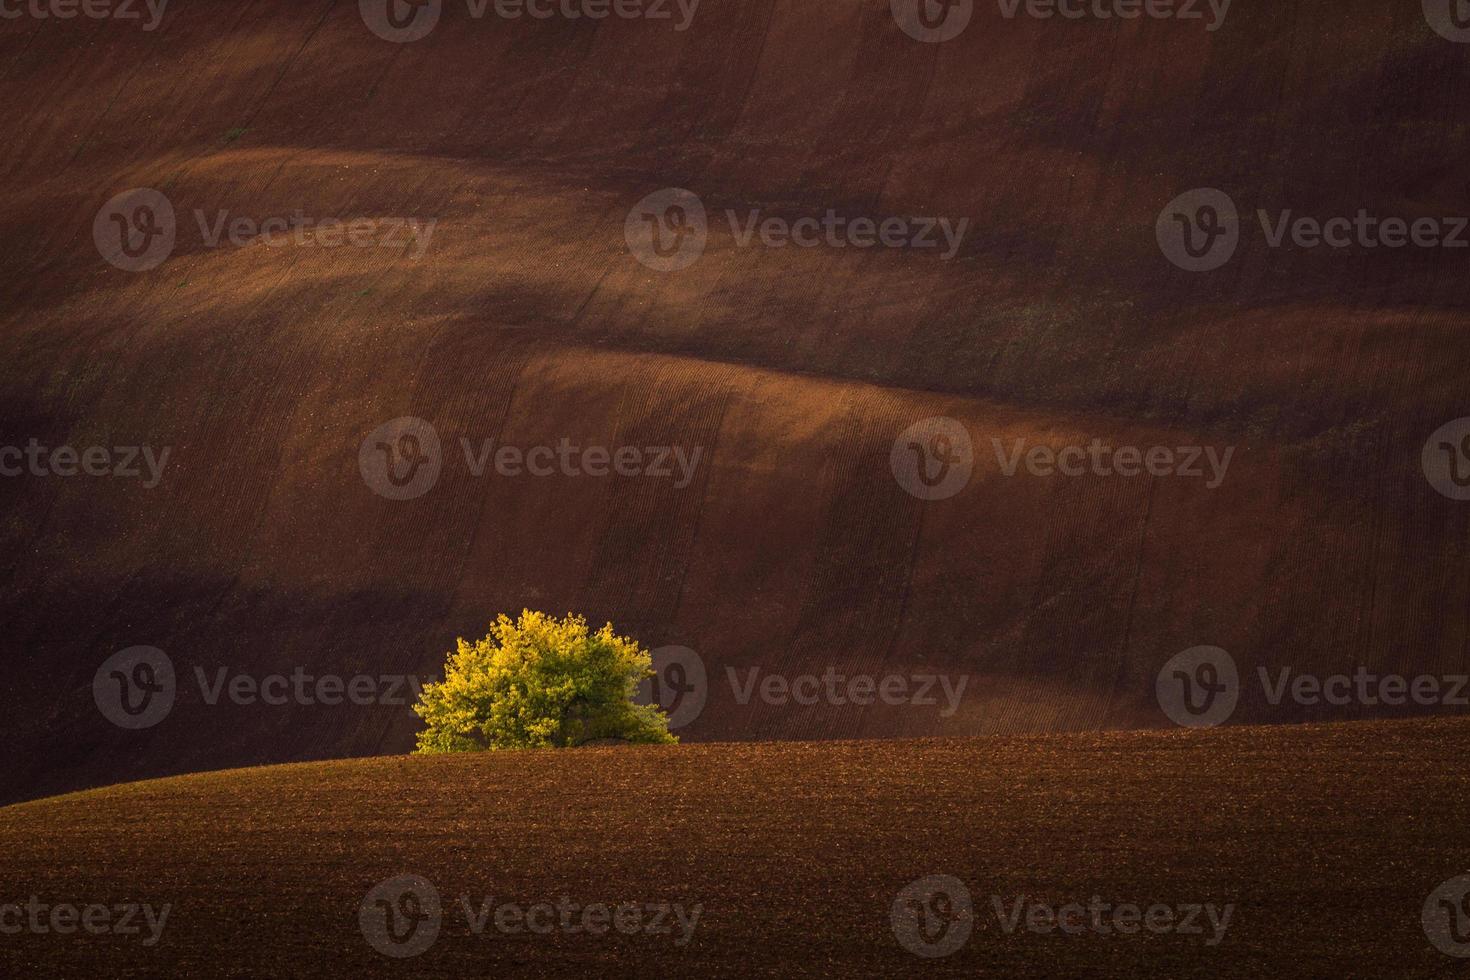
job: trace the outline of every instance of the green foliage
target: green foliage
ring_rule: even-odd
[[[426,685],[414,710],[429,726],[418,735],[418,754],[544,747],[571,747],[603,739],[640,743],[677,743],[667,728],[667,718],[658,706],[633,704],[639,681],[652,676],[650,655],[630,639],[614,635],[611,623],[590,634],[584,617],[568,615],[563,620],[525,609],[517,622],[500,614],[485,638],[468,644],[462,637],[447,658],[444,681]]]

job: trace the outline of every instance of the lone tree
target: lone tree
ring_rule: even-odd
[[[584,617],[569,615],[564,620],[523,609],[518,622],[500,614],[485,638],[470,643],[458,638],[456,650],[448,655],[444,681],[426,685],[414,710],[429,726],[418,735],[416,751],[421,754],[543,747],[573,747],[602,739],[645,744],[678,742],[667,729],[667,717],[658,706],[633,704],[639,682],[653,675],[650,655],[633,640],[615,635],[611,623],[590,634]]]

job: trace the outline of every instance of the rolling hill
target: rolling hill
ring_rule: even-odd
[[[105,450],[139,478],[23,473],[0,480],[5,672],[0,693],[12,760],[0,772],[0,801],[187,771],[406,751],[417,723],[403,706],[209,700],[220,676],[432,676],[456,635],[478,635],[497,611],[578,611],[656,646],[695,650],[709,685],[685,741],[961,736],[1169,726],[1154,685],[1172,656],[1200,645],[1227,650],[1246,680],[1233,723],[1296,722],[1459,711],[1459,705],[1270,702],[1256,672],[1466,674],[1469,505],[1436,491],[1421,466],[1441,427],[1467,415],[1464,253],[1450,249],[1273,247],[1254,215],[1422,217],[1466,214],[1468,53],[1429,29],[1418,3],[1239,2],[1217,31],[1177,21],[1008,18],[981,6],[963,35],[939,45],[914,41],[879,0],[707,0],[684,31],[658,21],[477,18],[449,2],[432,34],[404,45],[374,37],[352,2],[196,0],[170,8],[154,31],[88,18],[0,22],[0,86],[9,110],[0,194],[1,446]],[[779,675],[943,676],[969,684],[957,710],[736,697],[750,670]],[[1240,244],[1223,268],[1191,274],[1161,255],[1156,224],[1179,193],[1217,187],[1240,207]],[[750,215],[788,222],[943,218],[967,230],[954,249],[766,246]],[[1092,444],[1230,454],[1222,477],[1006,472],[1015,447],[1064,452]],[[170,714],[151,728],[120,729],[97,710],[108,658],[139,645],[166,653],[180,685]],[[669,187],[691,191],[708,216],[704,250],[685,269],[658,272],[629,245],[640,201]],[[947,417],[971,440],[969,479],[950,497],[923,500],[895,476],[911,426]],[[639,449],[641,476],[474,473],[488,447]],[[145,213],[108,204],[136,187],[156,190],[176,215],[174,247],[151,268],[128,272],[100,242]],[[410,417],[435,475],[412,500],[370,477],[383,426]],[[685,478],[648,472],[677,448],[694,461]],[[360,248],[327,219],[370,220]],[[249,233],[294,220],[278,240]]]
[[[1053,977],[1457,976],[1460,962],[1435,949],[1424,926],[1444,916],[1433,896],[1465,871],[1466,721],[1439,720],[1156,732],[706,745],[351,760],[209,773],[126,785],[0,808],[0,928],[15,925],[27,902],[45,924],[55,906],[137,907],[130,934],[28,932],[0,941],[0,960],[9,975],[455,977],[511,970],[520,975],[898,975]],[[417,916],[389,926],[379,901]],[[411,875],[417,907],[389,887]],[[620,927],[595,910],[626,906]],[[1037,907],[1069,916],[1066,931]],[[946,879],[943,899],[926,890]]]

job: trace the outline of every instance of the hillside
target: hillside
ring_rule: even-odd
[[[1420,466],[1433,432],[1466,414],[1468,278],[1452,249],[1274,249],[1251,223],[1257,207],[1307,216],[1466,214],[1468,50],[1434,34],[1416,3],[1240,2],[1220,30],[1156,21],[1009,20],[986,7],[955,41],[923,45],[900,31],[885,0],[708,0],[686,31],[651,21],[475,20],[451,2],[433,33],[409,45],[375,38],[352,2],[191,0],[148,32],[88,19],[0,21],[0,89],[9,108],[0,184],[0,446],[149,447],[159,479],[23,476],[0,480],[5,675],[0,694],[13,761],[0,772],[0,801],[183,771],[406,751],[416,724],[406,709],[208,703],[194,674],[433,675],[456,635],[480,634],[494,613],[530,607],[612,621],[648,646],[694,649],[712,678],[704,711],[681,732],[687,741],[951,736],[1166,726],[1154,680],[1171,656],[1202,644],[1227,650],[1248,679],[1258,670],[1461,675],[1470,670],[1470,505],[1435,492]],[[970,693],[954,712],[738,700],[726,678],[762,673],[965,676]],[[954,249],[769,248],[738,234],[750,211],[783,218],[942,216],[968,229]],[[1096,441],[1123,447],[1191,447],[1232,454],[1223,479],[1005,474],[1013,445],[1059,450]],[[686,478],[474,475],[487,439],[496,447],[681,448],[693,463]],[[1235,258],[1214,273],[1186,273],[1160,255],[1155,226],[1167,201],[1197,186],[1228,192],[1246,224]],[[141,644],[166,652],[183,681],[171,715],[148,730],[119,730],[97,712],[93,679],[110,655]],[[659,273],[629,252],[628,216],[645,194],[689,188],[710,215],[705,253],[686,269]],[[98,253],[109,200],[140,186],[161,192],[177,215],[177,242],[156,268],[126,272]],[[973,441],[973,473],[953,497],[921,501],[893,475],[910,427],[936,415],[955,419]],[[441,442],[434,485],[415,499],[388,499],[363,477],[381,426],[404,416],[426,421]],[[1234,723],[1294,722],[1464,710],[1457,705],[1272,704],[1257,685],[1242,695]],[[347,248],[322,219],[394,219],[423,237]],[[301,215],[311,223],[298,239],[210,241],[216,230]]]
[[[943,976],[1059,977],[1452,976],[1458,967],[1427,940],[1420,917],[1437,885],[1464,872],[1470,780],[1459,761],[1470,748],[1470,728],[1462,719],[1182,732],[697,746],[358,760],[212,773],[127,785],[0,808],[0,902],[147,904],[160,928],[126,936],[6,935],[0,961],[7,975],[453,977],[512,971],[526,975],[873,976],[913,970]],[[419,951],[397,958],[376,953],[358,911],[379,881],[416,874],[439,896],[439,929]],[[923,960],[901,945],[891,906],[910,883],[939,874],[958,879],[970,898],[929,912],[970,935],[948,956]],[[1112,911],[1098,913],[1110,932],[1006,929],[1022,896],[1024,905],[1175,908],[1169,928],[1112,931]],[[548,923],[532,906],[565,901],[574,927],[586,905],[674,906],[668,930],[528,931],[521,922]],[[470,925],[494,909],[481,933]]]

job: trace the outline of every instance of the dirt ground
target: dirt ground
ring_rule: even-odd
[[[1459,962],[1434,949],[1420,920],[1438,885],[1466,872],[1469,725],[1459,719],[1181,732],[661,747],[390,758],[258,768],[127,785],[0,808],[0,903],[147,904],[163,925],[153,946],[144,914],[137,935],[8,934],[0,943],[0,965],[9,976],[232,976],[723,975],[891,975],[901,973],[1034,977],[1456,976]],[[438,931],[423,948],[400,958],[377,952],[359,913],[377,883],[416,874],[439,896]],[[532,907],[564,902],[574,929],[586,905],[627,906],[626,931],[569,931]],[[917,884],[932,946],[892,911],[902,891]],[[1072,911],[1067,933],[1031,907],[1095,903],[1098,913]],[[1116,930],[1122,907],[1155,908],[1155,929]],[[969,898],[932,899],[921,879],[956,878]],[[971,930],[948,956],[929,958],[914,953],[959,936],[962,922]]]

